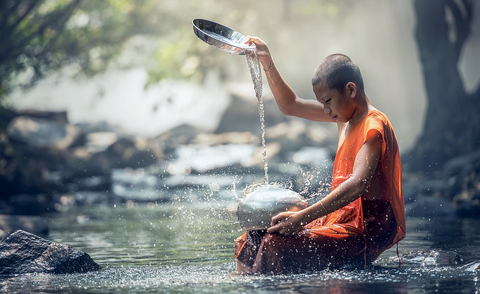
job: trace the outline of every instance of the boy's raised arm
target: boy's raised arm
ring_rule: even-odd
[[[267,44],[259,38],[255,37],[249,37],[245,44],[255,44],[257,49],[257,53],[259,60],[263,67],[271,90],[279,108],[285,115],[291,116],[295,116],[316,121],[323,121],[332,122],[331,118],[324,113],[323,105],[316,101],[299,98],[279,73],[275,65]]]

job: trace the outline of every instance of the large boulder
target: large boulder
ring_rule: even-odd
[[[12,195],[21,194],[32,194],[49,193],[63,190],[57,181],[55,172],[62,168],[66,164],[65,156],[68,152],[68,147],[78,142],[79,134],[78,128],[68,124],[66,112],[22,111],[20,112],[12,112],[8,120],[0,119],[2,125],[5,129],[0,128],[0,185],[2,189],[0,193],[0,200],[8,200]],[[0,213],[19,213],[24,214],[24,212],[12,212],[0,205]]]
[[[189,124],[182,124],[165,132],[158,136],[153,140],[158,144],[165,144],[168,151],[172,151],[180,145],[190,144],[195,137],[200,134],[205,133],[205,131],[197,127],[193,126]]]
[[[479,217],[480,215],[480,150],[476,151],[476,152],[452,159],[445,165],[444,172],[445,175],[449,176],[448,180],[451,184],[450,196],[460,216]]]
[[[49,171],[55,170],[62,166],[64,162],[62,152],[54,152],[50,149],[31,147],[23,143],[11,140],[7,133],[0,129],[0,200],[8,199],[12,195],[23,193],[33,194],[42,193],[47,193],[56,190],[55,185],[51,180]],[[5,212],[4,207],[0,206],[0,213]]]
[[[54,149],[64,150],[71,146],[81,135],[80,130],[76,127],[65,122],[52,121],[45,119],[26,116],[18,116],[11,121],[7,128],[7,131],[11,139],[17,140],[35,148],[56,148]]]
[[[99,270],[101,267],[91,259],[87,253],[64,245],[47,240],[33,234],[19,230],[9,235],[4,241],[0,243],[0,275],[9,275],[33,273],[63,274],[82,273]]]
[[[60,123],[68,123],[68,115],[66,111],[43,110],[29,109],[17,109],[16,111],[15,109],[16,116],[20,116],[41,119],[43,119]]]
[[[223,115],[217,128],[214,133],[219,134],[229,132],[252,132],[258,136],[261,135],[260,117],[258,107],[258,102],[253,92],[251,83],[243,86],[232,87],[231,92],[231,96],[232,98],[230,104],[223,114]],[[271,93],[264,96],[264,108],[265,126],[269,127],[288,120],[279,110]]]
[[[136,140],[132,138],[124,137],[109,146],[105,151],[94,154],[88,163],[94,166],[98,166],[99,169],[104,171],[104,173],[108,173],[112,168],[142,168],[147,167],[158,162],[156,154],[147,147],[143,148],[139,147]]]
[[[0,199],[12,193],[16,188],[11,184],[15,178],[17,174],[17,169],[18,163],[15,157],[15,150],[14,146],[10,141],[8,136],[6,132],[0,128],[0,187],[2,187],[2,191]]]
[[[437,173],[434,178],[429,178],[424,176],[412,174],[404,174],[404,183],[403,188],[406,212],[409,215],[427,216],[438,215],[451,215],[453,210],[457,216],[464,217],[480,217],[480,149],[475,152],[456,157],[450,160],[445,164],[441,173]]]

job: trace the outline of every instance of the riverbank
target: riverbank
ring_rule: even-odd
[[[17,215],[39,215],[63,210],[70,205],[88,205],[105,202],[123,204],[133,202],[143,203],[172,201],[178,198],[172,191],[185,187],[196,189],[208,188],[207,194],[227,189],[233,185],[244,186],[259,179],[258,174],[263,172],[259,122],[256,101],[233,93],[231,102],[214,133],[188,125],[182,125],[154,137],[144,137],[128,134],[122,130],[104,123],[92,124],[71,124],[68,120],[68,113],[61,111],[12,110],[2,108],[2,119],[0,123],[0,151],[2,162],[0,169],[0,182],[2,189],[0,196],[0,214]],[[295,188],[303,189],[301,182],[309,182],[311,177],[317,177],[317,184],[324,177],[330,176],[321,173],[301,179],[310,169],[321,170],[325,167],[314,167],[312,161],[324,166],[333,158],[331,131],[320,126],[310,125],[298,120],[287,120],[270,101],[266,101],[267,153],[272,178],[281,181],[290,181]],[[322,147],[322,152],[316,154],[311,146]],[[232,177],[243,179],[235,182]],[[212,186],[210,182],[222,182]]]

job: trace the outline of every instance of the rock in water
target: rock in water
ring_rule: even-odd
[[[0,245],[0,275],[8,275],[32,273],[64,274],[77,273],[83,273],[91,271],[99,270],[100,266],[92,260],[88,254],[79,250],[71,248],[67,246],[44,239],[40,237],[24,231],[18,230],[8,236]]]

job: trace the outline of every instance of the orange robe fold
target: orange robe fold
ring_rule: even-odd
[[[402,186],[402,177],[400,157],[397,140],[392,125],[384,114],[377,110],[370,110],[367,115],[352,128],[338,148],[333,168],[332,185],[332,191],[351,176],[356,155],[365,142],[370,132],[378,132],[382,140],[382,153],[374,175],[371,181],[374,193],[378,193],[376,200],[366,200],[364,195],[342,208],[308,224],[296,236],[286,236],[255,231],[246,233],[235,240],[235,258],[247,265],[252,267],[252,271],[256,273],[271,273],[275,274],[297,272],[308,270],[319,270],[331,266],[341,266],[349,264],[357,266],[371,263],[383,252],[404,238],[406,230]]]

